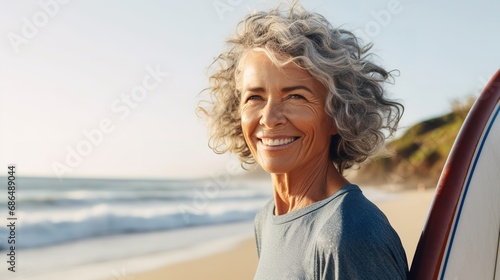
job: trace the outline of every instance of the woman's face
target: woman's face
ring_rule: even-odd
[[[238,81],[238,86],[242,93],[240,106],[242,130],[247,144],[254,158],[268,173],[287,173],[327,162],[331,135],[336,134],[333,122],[325,112],[326,88],[306,71],[292,64],[281,67],[276,67],[264,52],[250,51],[240,65],[241,72]]]

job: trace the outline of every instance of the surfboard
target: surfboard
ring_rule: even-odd
[[[416,250],[408,279],[500,279],[500,69],[488,83],[473,105],[456,139],[439,179],[434,198]]]

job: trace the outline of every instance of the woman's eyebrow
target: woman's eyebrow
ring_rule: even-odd
[[[263,87],[259,87],[258,86],[254,87],[249,87],[243,90],[246,92],[265,92],[265,89]]]
[[[287,93],[300,89],[310,92],[312,94],[314,94],[312,90],[306,86],[300,85],[296,86],[292,86],[283,88],[282,89],[281,91],[284,93]],[[254,86],[256,87],[249,87],[244,90],[246,92],[264,92],[266,91],[264,87]]]
[[[286,93],[299,89],[305,90],[311,93],[312,94],[314,94],[312,90],[311,89],[307,87],[302,85],[299,85],[297,86],[286,87],[281,90],[283,91],[281,92]]]

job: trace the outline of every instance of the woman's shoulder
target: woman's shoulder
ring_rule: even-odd
[[[336,236],[346,241],[351,240],[358,242],[362,239],[370,239],[377,236],[397,235],[383,212],[373,203],[364,196],[358,186],[350,191],[345,192],[338,200],[328,204],[322,211],[318,218],[321,227],[318,237],[324,237],[328,240],[332,240],[332,236]]]
[[[385,215],[375,204],[365,197],[361,189],[356,185],[350,185],[334,204],[328,206],[335,209],[327,210],[331,219],[349,220],[355,225],[359,223],[375,223],[381,219],[387,222],[387,219]]]
[[[397,279],[404,278],[407,270],[406,256],[399,237],[381,210],[364,196],[361,191],[344,193],[336,205],[327,205],[331,208],[325,208],[324,217],[314,241],[314,254],[326,260],[334,260],[339,269],[346,275],[357,275],[350,278],[364,278],[359,275],[393,275],[389,277],[380,277],[380,279]]]

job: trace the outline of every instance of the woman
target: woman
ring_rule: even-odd
[[[284,14],[278,9],[249,15],[241,22],[235,36],[228,40],[229,48],[216,59],[217,67],[210,77],[211,84],[210,91],[212,99],[208,107],[199,107],[208,117],[211,134],[210,145],[217,153],[229,151],[237,154],[244,164],[257,163],[272,176],[274,199],[259,212],[255,220],[255,228],[259,261],[255,279],[404,279],[408,270],[405,254],[398,236],[382,212],[364,197],[360,189],[342,176],[344,170],[362,162],[375,153],[385,140],[384,130],[389,136],[394,134],[404,106],[385,97],[382,84],[391,74],[368,60],[366,54],[370,47],[360,47],[357,38],[348,31],[333,28],[324,17],[295,5]]]

